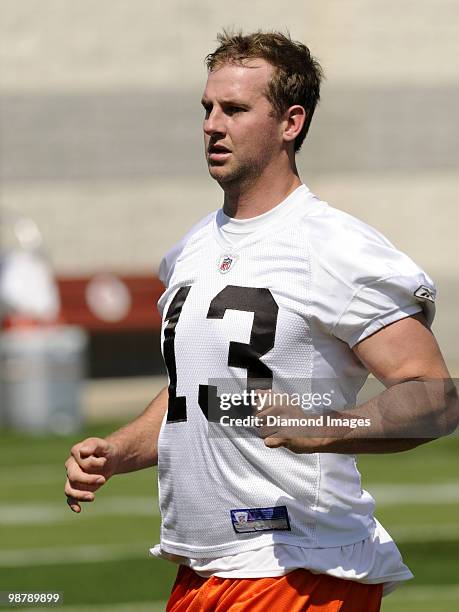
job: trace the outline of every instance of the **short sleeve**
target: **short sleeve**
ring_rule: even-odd
[[[433,281],[420,269],[416,274],[407,275],[392,275],[386,278],[378,279],[357,289],[334,327],[333,334],[345,342],[351,347],[389,324],[422,311],[429,325],[433,322],[435,311],[435,302],[436,291]]]

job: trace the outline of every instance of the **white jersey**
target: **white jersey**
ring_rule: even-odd
[[[276,208],[276,214],[261,215],[259,228],[232,244],[225,240],[219,221],[222,211],[207,216],[163,259],[159,275],[167,287],[158,304],[163,316],[163,351],[170,378],[170,401],[160,434],[158,471],[162,520],[161,549],[167,553],[198,559],[225,557],[275,544],[288,544],[305,549],[339,547],[365,540],[375,531],[373,498],[361,488],[360,477],[353,455],[323,453],[296,455],[284,448],[268,449],[255,434],[239,435],[234,427],[214,427],[213,421],[223,395],[258,387],[260,379],[279,391],[311,393],[329,384],[333,386],[333,409],[355,405],[357,395],[368,374],[350,348],[384,326],[424,309],[429,323],[433,317],[434,288],[431,280],[409,259],[372,228],[319,200],[303,184]]]

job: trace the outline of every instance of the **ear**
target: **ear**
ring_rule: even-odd
[[[284,141],[289,142],[293,142],[298,135],[301,131],[306,120],[306,113],[305,108],[299,105],[296,105],[289,107],[284,116],[285,128],[283,134]]]

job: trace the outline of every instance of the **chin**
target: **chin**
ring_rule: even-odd
[[[227,169],[222,166],[213,165],[208,167],[209,173],[211,177],[220,182],[225,182],[230,181],[234,179],[233,173]]]
[[[244,177],[244,172],[241,172],[241,168],[230,168],[224,165],[209,165],[208,168],[210,174],[213,179],[217,181],[221,184],[233,183],[241,181]]]

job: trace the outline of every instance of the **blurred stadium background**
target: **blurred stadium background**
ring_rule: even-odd
[[[115,478],[81,516],[71,515],[63,501],[63,464],[72,443],[83,436],[105,433],[142,409],[164,382],[155,301],[161,290],[156,275],[162,254],[200,217],[221,205],[220,190],[208,177],[202,152],[200,95],[205,82],[204,56],[215,47],[216,33],[223,27],[288,29],[292,36],[308,43],[327,74],[320,105],[298,163],[303,180],[326,201],[371,223],[427,270],[439,289],[435,331],[454,376],[459,372],[459,341],[456,314],[459,293],[456,227],[459,190],[459,125],[456,118],[459,99],[459,4],[453,0],[386,0],[290,0],[288,5],[258,0],[218,5],[207,0],[195,5],[174,0],[167,4],[145,0],[79,0],[2,0],[0,11],[0,222],[15,214],[37,223],[58,283],[61,304],[60,321],[80,326],[88,336],[86,376],[81,385],[84,429],[66,436],[32,436],[4,428],[0,430],[0,590],[64,590],[67,610],[162,610],[175,572],[174,566],[147,558],[146,550],[158,540],[155,470]],[[396,538],[417,578],[384,602],[383,611],[459,610],[459,479],[457,475],[458,438],[453,437],[401,455],[360,458],[364,485],[378,497],[380,518]],[[4,313],[3,343],[11,328],[10,313]],[[0,257],[10,248],[4,240],[0,245]]]

